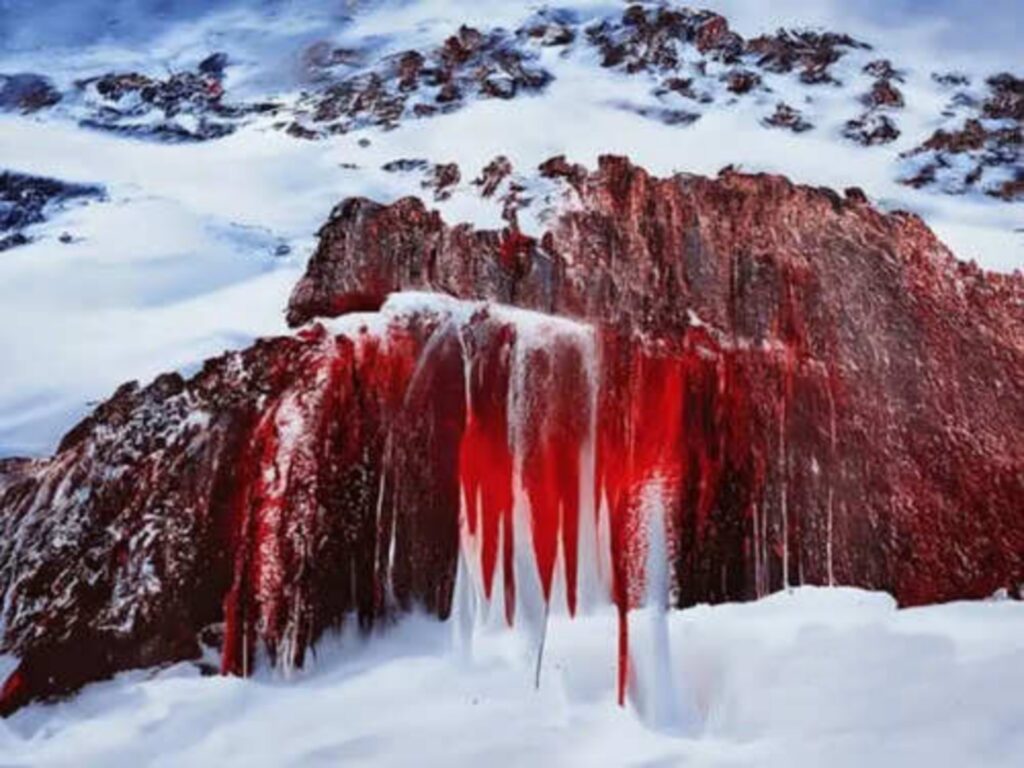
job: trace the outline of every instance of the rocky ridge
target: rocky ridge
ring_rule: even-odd
[[[876,57],[868,43],[831,30],[784,29],[747,39],[731,29],[726,18],[714,12],[661,3],[633,3],[620,12],[593,19],[566,10],[540,10],[514,28],[479,29],[464,25],[437,45],[402,50],[359,39],[340,46],[324,39],[301,52],[305,82],[301,93],[258,104],[231,100],[224,77],[233,64],[224,54],[214,53],[195,67],[163,78],[134,72],[105,74],[80,80],[71,93],[63,94],[44,76],[27,73],[0,76],[0,108],[26,112],[65,109],[85,125],[156,141],[215,140],[264,115],[268,123],[306,140],[371,129],[390,129],[408,121],[448,114],[481,100],[539,97],[557,77],[552,57],[566,58],[650,82],[649,97],[640,103],[610,94],[613,106],[682,129],[702,119],[708,108],[729,109],[739,104],[764,105],[759,123],[803,134],[821,130],[813,108],[824,94],[846,90],[858,98],[862,108],[839,125],[838,137],[880,151],[904,135],[901,115],[908,106],[904,85],[908,73],[893,60]],[[987,79],[987,93],[976,92],[964,75],[936,73],[932,78],[951,94],[945,125],[893,160],[894,176],[911,186],[955,194],[975,191],[1005,201],[1020,200],[1024,162],[1021,158],[1020,78],[1008,72]],[[872,79],[866,92],[857,93],[865,76]]]

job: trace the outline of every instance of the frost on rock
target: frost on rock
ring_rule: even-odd
[[[1024,285],[1019,275],[999,276],[957,262],[916,216],[878,213],[855,189],[843,196],[765,175],[654,178],[624,158],[603,157],[595,171],[554,157],[537,170],[543,184],[560,187],[561,207],[536,238],[510,224],[501,232],[448,225],[418,198],[384,205],[355,197],[336,207],[288,307],[292,324],[336,318],[210,361],[191,379],[166,374],[147,387],[127,384],[66,436],[53,458],[0,463],[0,651],[20,660],[0,694],[3,713],[129,668],[202,657],[201,642],[216,644],[224,673],[246,675],[265,662],[287,671],[305,664],[320,638],[350,622],[367,631],[415,609],[445,620],[453,613],[458,575],[509,624],[541,625],[551,604],[570,614],[587,609],[583,595],[615,606],[619,620],[617,677],[620,701],[631,691],[630,613],[635,608],[750,599],[796,584],[845,584],[889,591],[904,605],[983,596],[1024,582],[1024,434]],[[499,157],[479,177],[480,192],[498,195],[518,175]]]
[[[870,90],[861,97],[861,103],[867,108],[863,114],[847,122],[844,129],[844,136],[866,146],[890,143],[898,139],[901,133],[891,114],[904,108],[904,96],[896,84],[903,81],[903,75],[895,69],[888,59],[880,59],[868,63],[864,68],[864,72],[876,78]]]

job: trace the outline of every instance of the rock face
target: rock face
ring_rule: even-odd
[[[5,631],[0,649],[21,659],[0,695],[2,712],[124,669],[220,652],[221,671],[246,675],[261,658],[284,668],[301,665],[319,637],[351,620],[367,629],[415,606],[446,619],[459,579],[499,606],[508,622],[558,597],[572,613],[586,594],[614,602],[619,611],[619,697],[630,681],[629,610],[643,602],[650,537],[665,537],[672,605],[754,598],[790,584],[849,584],[891,591],[904,605],[981,596],[1024,581],[1024,279],[987,274],[955,260],[917,217],[876,212],[856,189],[842,196],[768,176],[654,178],[622,158],[605,157],[594,172],[555,157],[539,172],[565,192],[564,207],[541,237],[447,225],[416,198],[386,206],[355,198],[338,205],[288,309],[293,324],[360,311],[330,332],[319,324],[210,362],[191,381],[169,374],[143,389],[128,384],[65,438],[54,458],[0,464],[0,603]]]
[[[560,161],[546,163],[546,173],[565,178],[567,209],[541,238],[447,226],[416,198],[384,206],[357,198],[337,208],[289,305],[290,322],[379,306],[389,292],[418,289],[509,304],[580,319],[600,329],[602,366],[626,348],[626,367],[639,365],[631,354],[679,361],[693,343],[724,378],[708,388],[707,397],[743,396],[723,411],[749,431],[743,449],[751,463],[729,487],[754,487],[750,506],[801,529],[789,554],[789,580],[842,581],[891,590],[906,604],[991,592],[1003,578],[1020,581],[1024,450],[1024,284],[1019,276],[991,275],[956,261],[919,219],[908,214],[881,215],[854,189],[844,199],[829,191],[795,186],[779,177],[726,174],[716,180],[683,176],[659,181],[619,158],[604,158],[596,174]],[[719,588],[688,575],[680,584],[695,599],[717,598]],[[932,539],[938,531],[972,530],[958,541]],[[827,545],[828,531],[846,541],[842,552]],[[767,576],[769,589],[784,581],[778,569]],[[737,585],[724,591],[731,595],[750,594]]]

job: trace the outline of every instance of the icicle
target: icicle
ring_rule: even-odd
[[[666,513],[666,498],[663,478],[655,478],[646,485],[642,493],[642,501],[648,536],[646,605],[650,618],[651,641],[648,688],[651,695],[647,703],[650,709],[648,714],[653,725],[663,728],[678,724],[679,717],[670,649],[671,645],[668,619],[670,579],[667,539],[668,520]]]
[[[535,690],[539,690],[542,670],[544,652],[549,622],[550,606],[550,602],[546,602],[545,607],[539,642],[535,672]]]

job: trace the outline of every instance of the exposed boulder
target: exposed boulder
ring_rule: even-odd
[[[80,121],[84,126],[141,138],[171,142],[212,140],[233,133],[240,123],[256,114],[272,112],[278,107],[272,104],[231,104],[226,101],[223,79],[229,61],[225,54],[217,53],[205,58],[194,71],[180,71],[162,79],[135,72],[107,74],[78,80],[77,84],[86,114]]]
[[[874,111],[869,111],[860,117],[849,121],[845,124],[843,132],[844,136],[864,146],[872,146],[891,143],[902,135],[895,122],[890,116]]]
[[[774,112],[761,122],[768,127],[783,128],[791,131],[795,133],[802,133],[812,129],[815,126],[805,119],[800,111],[783,102],[779,102]]]
[[[756,56],[758,65],[766,70],[779,73],[799,72],[800,80],[807,84],[838,83],[831,71],[832,65],[839,61],[848,50],[869,50],[870,46],[847,35],[828,32],[821,33],[809,30],[789,30],[781,29],[772,35],[763,35],[746,42],[745,51]]]

